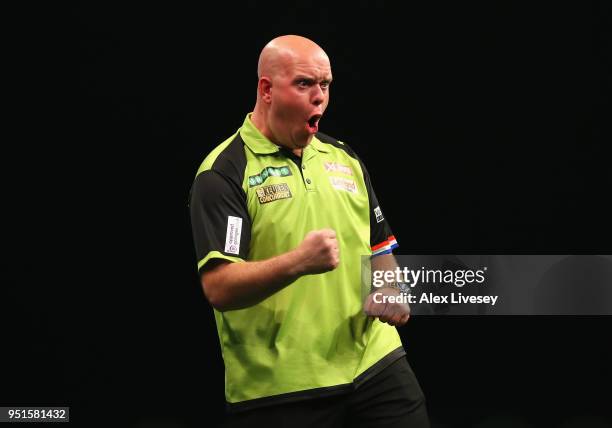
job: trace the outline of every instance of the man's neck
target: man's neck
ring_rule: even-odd
[[[257,105],[256,105],[254,110],[250,117],[252,123],[262,134],[268,138],[267,133],[267,128],[265,114],[259,109]]]
[[[298,157],[302,157],[303,148],[299,148],[291,149],[277,142],[270,131],[266,123],[265,113],[260,109],[256,106],[250,118],[254,126],[267,138],[273,143],[280,147],[284,147]]]

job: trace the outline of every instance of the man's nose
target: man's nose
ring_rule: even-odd
[[[312,103],[316,106],[318,106],[324,102],[325,98],[324,92],[320,86],[321,85],[315,84],[313,87]]]

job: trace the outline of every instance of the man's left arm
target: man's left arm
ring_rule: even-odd
[[[403,295],[396,283],[389,283],[373,290],[366,298],[364,304],[364,311],[368,316],[377,317],[381,322],[385,322],[393,326],[401,326],[407,323],[410,316],[410,308],[407,302],[397,302],[395,298]],[[376,256],[371,259],[371,266],[372,272],[377,271],[395,271],[398,266],[393,253]],[[405,299],[398,299],[403,300],[408,299],[404,294]]]
[[[370,243],[372,252],[371,265],[371,270],[395,271],[398,265],[392,252],[399,245],[381,209],[373,187],[369,173],[365,165],[351,149],[351,153],[358,159],[363,173],[364,182],[368,196],[370,224]],[[382,322],[395,326],[403,325],[409,320],[410,310],[408,303],[390,303],[382,296],[393,297],[399,297],[401,293],[396,283],[385,285],[370,292],[364,303],[364,311],[368,316],[377,317]]]

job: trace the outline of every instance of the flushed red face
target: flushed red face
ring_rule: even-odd
[[[295,57],[287,61],[282,73],[274,78],[272,84],[269,123],[268,125],[277,141],[291,149],[304,148],[309,144],[313,136],[318,130],[319,122],[329,102],[329,90],[332,78],[331,67],[327,57],[323,52],[309,56]]]

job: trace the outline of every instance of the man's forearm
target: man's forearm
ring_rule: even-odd
[[[240,309],[254,305],[287,286],[303,275],[324,273],[335,269],[339,263],[339,250],[335,232],[330,229],[324,229],[309,232],[299,246],[293,250],[272,258],[261,261],[231,263],[227,261],[212,267],[204,272],[202,276],[202,285],[207,298],[216,309],[222,311]]]
[[[371,291],[364,303],[364,312],[369,316],[377,317],[380,321],[385,322],[393,326],[399,326],[403,325],[408,321],[410,314],[410,308],[407,302],[401,302],[396,299],[400,294],[399,285],[395,282],[386,282],[380,287],[376,287],[372,284]],[[377,271],[396,271],[398,265],[393,254],[385,254],[371,259],[371,266],[372,272]],[[384,300],[389,297],[393,297],[393,300]]]
[[[205,272],[202,277],[202,283],[206,297],[214,308],[220,311],[232,310],[245,308],[256,304],[290,284],[304,274],[300,269],[299,256],[294,250],[266,260],[249,262],[223,263],[216,266]]]

